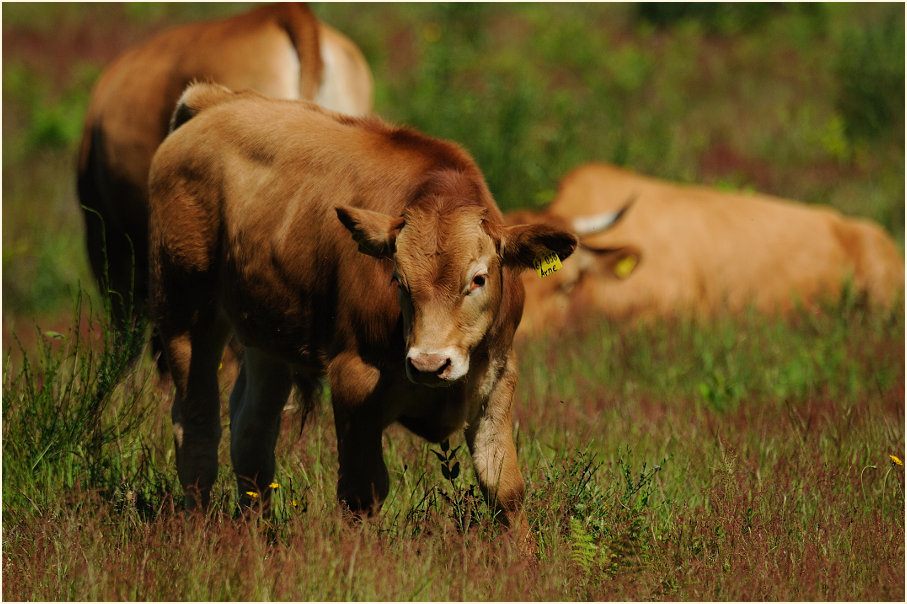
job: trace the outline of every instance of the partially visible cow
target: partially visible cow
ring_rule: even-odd
[[[125,53],[107,68],[95,86],[87,110],[78,162],[78,196],[84,210],[86,244],[90,263],[102,292],[110,292],[113,314],[120,328],[145,313],[148,293],[148,173],[153,153],[167,134],[169,121],[179,96],[190,82],[197,80],[214,81],[230,87],[252,89],[277,98],[312,100],[334,110],[356,115],[368,114],[372,107],[372,77],[360,50],[342,34],[317,20],[304,4],[265,5],[243,14],[219,21],[186,25],[167,30]]]
[[[894,241],[880,226],[869,220],[845,217],[835,210],[762,195],[724,192],[698,186],[671,183],[605,164],[588,164],[565,176],[555,199],[544,212],[519,212],[507,215],[507,223],[541,222],[568,227],[577,217],[616,210],[632,198],[633,207],[613,229],[583,237],[570,265],[544,280],[531,273],[524,276],[527,298],[521,334],[559,328],[586,311],[617,319],[644,319],[658,317],[705,317],[727,312],[736,313],[750,308],[767,313],[786,313],[800,305],[811,306],[839,295],[847,281],[874,306],[889,307],[904,294],[904,261]]]
[[[463,429],[481,489],[525,541],[530,539],[521,507],[524,487],[512,436],[512,400],[518,372],[511,344],[522,311],[523,289],[518,273],[545,253],[568,257],[577,243],[572,233],[540,224],[506,227],[475,162],[458,146],[369,118],[358,119],[329,112],[307,102],[271,100],[250,92],[235,93],[207,83],[188,88],[174,114],[174,129],[153,158],[150,180],[153,314],[176,387],[173,416],[179,478],[189,507],[206,505],[217,473],[217,446],[221,435],[217,370],[226,335],[233,329],[246,347],[242,369],[230,397],[231,455],[243,504],[250,504],[246,491],[267,492],[274,473],[274,451],[283,405],[294,382],[308,407],[316,384],[325,374],[329,382],[338,440],[339,465],[338,498],[354,512],[374,512],[388,493],[388,473],[382,458],[382,431],[395,421],[435,443]]]

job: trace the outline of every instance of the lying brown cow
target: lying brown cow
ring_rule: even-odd
[[[111,290],[113,314],[120,325],[145,312],[148,289],[148,202],[147,181],[152,155],[168,132],[169,120],[180,94],[193,80],[212,80],[234,88],[249,88],[277,98],[313,100],[329,108],[351,114],[368,114],[372,107],[372,81],[370,71],[358,48],[341,34],[316,19],[305,5],[281,4],[262,7],[225,20],[181,26],[161,33],[123,55],[108,67],[95,86],[86,116],[78,163],[78,195],[84,211],[88,257],[102,292]]]
[[[521,212],[508,215],[508,223],[539,221],[563,225],[584,215],[615,210],[633,198],[633,206],[621,222],[606,232],[584,237],[575,255],[562,271],[542,280],[532,273],[524,276],[527,299],[521,332],[527,334],[561,326],[587,311],[618,319],[714,315],[721,312],[739,312],[749,308],[768,313],[785,313],[800,305],[813,305],[840,294],[847,280],[874,305],[889,307],[904,293],[904,261],[890,236],[878,225],[865,219],[847,218],[833,210],[762,195],[722,192],[702,187],[670,183],[604,164],[591,164],[576,169],[563,180],[557,197],[544,213]]]
[[[176,387],[173,416],[179,477],[189,506],[206,505],[217,471],[217,446],[221,434],[217,369],[226,336],[232,328],[246,347],[244,363],[230,398],[232,460],[244,506],[248,490],[267,492],[274,473],[274,450],[282,409],[293,382],[310,405],[316,382],[327,375],[335,417],[339,458],[338,499],[355,512],[374,512],[388,493],[388,474],[382,458],[382,430],[395,421],[437,443],[462,428],[485,496],[525,538],[527,528],[520,510],[524,487],[512,436],[511,404],[518,372],[510,344],[522,312],[523,290],[518,273],[547,251],[566,259],[577,245],[573,234],[541,224],[506,227],[477,166],[458,146],[368,118],[358,119],[331,113],[305,102],[271,100],[251,92],[235,93],[207,83],[188,88],[174,116],[174,130],[154,157],[150,178],[153,311]]]

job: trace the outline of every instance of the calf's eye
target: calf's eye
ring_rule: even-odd
[[[469,292],[472,292],[476,290],[485,286],[487,279],[487,275],[482,273],[481,273],[474,276],[470,284],[469,288]]]

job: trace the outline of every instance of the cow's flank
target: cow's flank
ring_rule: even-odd
[[[435,442],[463,429],[481,488],[523,539],[529,537],[521,509],[524,487],[512,437],[512,400],[517,377],[511,342],[522,312],[523,290],[519,275],[542,251],[568,258],[577,242],[570,232],[548,224],[506,226],[477,166],[459,146],[388,125],[375,118],[357,119],[329,112],[307,102],[279,101],[197,83],[183,95],[187,103],[204,98],[161,146],[151,166],[151,249],[154,314],[176,387],[173,415],[179,473],[189,506],[206,505],[216,473],[216,453],[219,436],[217,366],[226,333],[232,328],[246,346],[246,359],[230,399],[232,459],[241,497],[248,491],[267,493],[274,471],[274,450],[282,406],[295,376],[328,377],[336,425],[339,461],[338,499],[355,513],[371,513],[379,507],[389,488],[381,447],[381,432],[394,421]]]

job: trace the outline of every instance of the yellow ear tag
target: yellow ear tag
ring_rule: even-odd
[[[626,279],[633,271],[638,263],[638,259],[635,254],[630,254],[623,257],[614,264],[613,271],[614,275],[620,279]]]
[[[540,278],[544,277],[552,274],[562,268],[561,262],[557,254],[550,250],[545,249],[534,260],[533,265]]]

